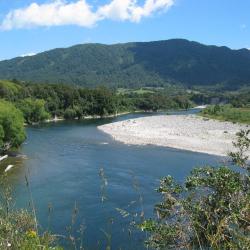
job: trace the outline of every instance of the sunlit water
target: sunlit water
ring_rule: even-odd
[[[134,219],[130,216],[123,218],[116,208],[123,209],[131,213],[144,211],[147,217],[152,216],[154,205],[160,198],[155,191],[159,183],[159,179],[164,176],[171,175],[181,182],[193,167],[209,164],[217,165],[222,159],[218,157],[197,153],[154,146],[129,146],[115,141],[109,136],[98,130],[97,126],[103,124],[124,119],[140,117],[153,114],[130,114],[118,118],[99,120],[64,122],[53,123],[27,128],[28,139],[21,149],[21,153],[26,155],[27,159],[21,161],[8,173],[8,177],[14,188],[18,207],[28,207],[31,197],[25,184],[25,175],[27,175],[38,218],[42,229],[50,228],[54,232],[58,234],[67,235],[67,227],[71,225],[72,213],[76,205],[78,212],[73,231],[75,237],[82,224],[85,228],[83,237],[84,245],[88,249],[104,249],[108,242],[107,234],[111,236],[112,249],[144,249],[143,242],[146,234],[133,230],[129,234],[129,228],[134,229],[128,224]],[[105,181],[98,175],[103,167],[107,184],[102,188]],[[143,203],[139,202],[139,195],[143,195]],[[48,212],[51,205],[52,212]]]

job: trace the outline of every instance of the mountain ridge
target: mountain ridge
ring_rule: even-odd
[[[18,57],[8,60],[0,61],[0,78],[5,79],[15,79],[42,83],[65,83],[92,87],[99,85],[131,87],[156,86],[165,86],[171,84],[179,84],[190,87],[195,85],[211,86],[220,84],[235,88],[245,85],[250,86],[250,51],[246,49],[233,50],[225,46],[206,45],[193,41],[182,39],[165,40],[148,42],[135,42],[112,44],[109,45],[97,43],[81,44],[75,45],[68,48],[59,48],[39,53],[33,56],[22,57]]]

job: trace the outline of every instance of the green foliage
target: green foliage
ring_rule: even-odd
[[[66,83],[91,87],[101,85],[133,88],[147,86],[162,87],[171,84],[183,84],[187,86],[199,85],[204,86],[212,86],[219,84],[228,88],[237,88],[245,84],[249,86],[250,74],[249,70],[250,64],[250,52],[246,49],[238,50],[234,50],[224,47],[208,46],[193,42],[181,39],[175,39],[171,40],[143,43],[134,43],[110,45],[94,44],[87,44],[74,46],[66,49],[57,49],[35,55],[31,57],[19,57],[11,60],[7,60],[0,62],[0,78],[11,79],[14,77],[21,80],[43,83]]]
[[[249,136],[250,134],[250,130],[241,130],[241,131],[237,133],[237,141],[232,143],[237,150],[236,152],[230,152],[229,155],[232,159],[233,163],[237,165],[242,167],[243,168],[247,168],[249,172],[250,171],[250,167],[247,163],[248,157],[246,154],[248,150],[250,147],[250,140]]]
[[[76,111],[74,109],[68,108],[67,108],[64,113],[64,118],[67,119],[74,119],[76,116]]]
[[[4,133],[4,129],[2,125],[0,125],[0,148],[2,149],[4,144],[4,140],[5,134]]]
[[[23,91],[24,95],[20,99],[21,104],[19,106],[22,110],[23,103],[23,99],[27,96],[31,96],[35,99],[42,99],[46,103],[44,103],[46,111],[52,115],[50,116],[60,116],[68,119],[81,118],[88,115],[99,116],[103,116],[113,114],[115,114],[119,109],[115,92],[103,87],[94,89],[81,88],[62,85],[36,84],[28,84],[23,86]],[[24,113],[28,113],[27,111]],[[28,109],[29,112],[29,106]]]
[[[113,114],[117,113],[117,102],[115,94],[111,91],[104,87],[100,87],[102,88],[97,88],[96,90],[93,94],[95,101],[94,105],[92,106],[94,115],[95,114],[99,114],[97,115],[104,116],[109,114]]]
[[[0,249],[25,250],[42,250],[40,249],[49,250],[63,250],[55,244],[56,237],[49,232],[39,233],[37,226],[36,218],[29,211],[21,209],[17,210],[14,207],[14,201],[12,195],[12,189],[8,186],[7,181],[3,176],[1,176],[0,185],[1,183],[0,202]]]
[[[183,95],[181,96],[176,96],[174,99],[174,100],[179,108],[187,110],[188,109],[192,107],[192,103],[187,96],[183,96]]]
[[[22,113],[12,104],[6,101],[1,100],[0,103],[0,147],[1,151],[6,150],[12,147],[17,147],[24,141],[26,137],[25,134],[24,125],[24,121]]]
[[[0,209],[0,241],[1,249],[26,250],[38,250],[42,249],[49,250],[55,249],[56,250],[62,249],[63,248],[53,246],[55,238],[54,236],[47,233],[41,234],[43,235],[38,235],[38,233],[35,229],[34,224],[34,220],[30,214],[27,211],[23,210],[12,211],[7,214],[1,207]]]
[[[0,80],[0,98],[4,98],[9,101],[15,101],[18,97],[19,94],[22,87],[16,83],[10,81]]]
[[[139,226],[142,230],[151,233],[147,243],[151,247],[157,249],[250,249],[250,175],[248,163],[248,157],[244,154],[250,147],[249,131],[242,131],[237,134],[238,138],[234,144],[239,152],[239,154],[231,154],[234,163],[240,163],[240,166],[249,171],[235,171],[226,165],[218,168],[210,167],[197,168],[193,170],[182,185],[178,184],[172,177],[168,176],[163,178],[157,191],[161,194],[162,198],[161,202],[154,207],[157,215],[157,219],[152,219],[142,222]]]
[[[117,113],[128,112],[138,110],[149,111],[153,111],[173,109],[186,109],[192,107],[193,103],[190,99],[190,95],[183,90],[176,89],[150,88],[145,88],[145,90],[134,91],[130,90],[126,91],[123,89],[118,91],[104,87],[100,87],[93,89],[63,85],[47,84],[13,83],[9,82],[15,86],[18,85],[18,93],[13,100],[13,103],[23,112],[26,123],[30,124],[40,122],[48,119],[49,115],[52,117],[58,116],[67,119],[83,118],[86,116],[94,116],[103,117],[111,115],[116,115]],[[3,98],[12,100],[8,94],[3,94]]]
[[[49,114],[46,112],[45,107],[45,101],[43,100],[27,98],[22,100],[21,100],[17,103],[17,107],[22,111],[26,122],[29,124],[41,122],[49,118]]]
[[[250,109],[248,108],[235,108],[230,105],[213,105],[209,106],[201,112],[201,115],[206,117],[211,118],[217,119],[225,121],[237,122],[250,124]]]
[[[250,93],[249,88],[247,89],[243,88],[241,91],[237,92],[230,93],[226,96],[228,99],[231,105],[236,108],[250,108]]]
[[[173,95],[169,95],[169,93],[163,90],[161,91],[157,91],[154,93],[149,93],[139,94],[135,92],[131,92],[126,94],[121,95],[128,100],[127,101],[134,110],[153,111],[165,110],[176,109],[187,109],[192,107],[193,103],[190,99],[188,95],[179,95],[178,93]]]

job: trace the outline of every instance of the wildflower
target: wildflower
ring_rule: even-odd
[[[37,232],[33,230],[31,230],[27,232],[27,236],[31,238],[35,238],[37,236]]]

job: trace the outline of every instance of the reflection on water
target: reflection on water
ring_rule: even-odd
[[[152,216],[153,206],[159,199],[155,191],[161,177],[171,174],[181,182],[193,167],[208,164],[217,164],[222,158],[197,153],[153,146],[130,146],[114,141],[107,135],[98,130],[96,126],[109,122],[156,114],[130,114],[125,116],[111,119],[82,121],[62,122],[27,128],[28,140],[22,147],[21,153],[27,155],[28,160],[15,159],[15,168],[8,173],[8,178],[14,188],[18,207],[27,206],[30,198],[25,186],[25,175],[28,175],[38,217],[42,227],[46,229],[49,221],[53,231],[60,234],[65,234],[67,226],[71,225],[71,214],[76,203],[78,210],[77,224],[74,228],[75,233],[81,224],[85,224],[84,242],[88,249],[96,249],[99,241],[103,249],[107,240],[103,231],[111,233],[113,249],[143,249],[144,234],[140,233],[129,234],[128,227],[131,217],[122,218],[117,208],[126,210],[130,212],[140,212],[141,205],[138,201],[141,192],[143,198],[143,203],[146,216]],[[99,177],[100,169],[104,169],[107,186],[103,184],[103,179]],[[51,203],[53,208],[49,220],[48,207]],[[135,183],[139,183],[139,189],[135,187]],[[102,203],[102,196],[106,198]]]

